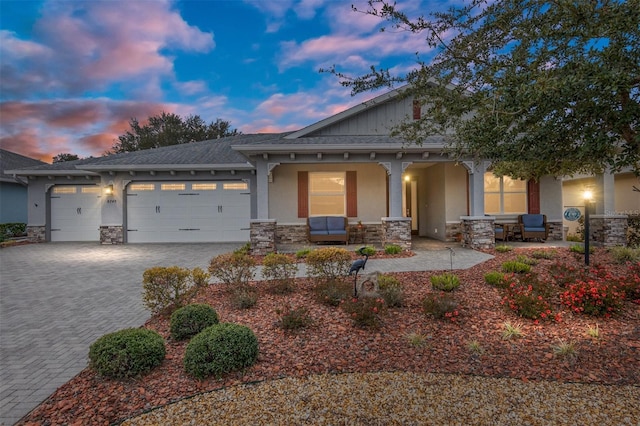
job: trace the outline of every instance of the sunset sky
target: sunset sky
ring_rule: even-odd
[[[383,22],[376,18],[352,11],[351,3],[366,9],[365,1],[319,0],[209,0],[127,0],[70,1],[0,0],[0,139],[2,148],[48,162],[58,153],[73,153],[83,157],[101,155],[115,144],[117,137],[127,131],[130,118],[142,120],[166,110],[182,116],[199,115],[207,122],[224,119],[243,133],[294,131],[374,96],[371,92],[354,97],[332,75],[318,73],[319,68],[335,65],[341,70],[354,75],[366,73],[370,65],[389,67],[401,74],[415,66],[417,51],[423,60],[431,55],[423,37],[400,31],[379,32]],[[408,0],[397,2],[414,14],[447,8],[451,3],[435,0]]]

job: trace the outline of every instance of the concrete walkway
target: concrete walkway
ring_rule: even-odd
[[[87,355],[90,344],[102,335],[124,328],[141,326],[149,317],[149,312],[141,305],[142,273],[150,267],[175,265],[188,268],[200,267],[206,270],[211,257],[237,249],[242,244],[146,244],[103,246],[93,243],[46,243],[11,247],[0,250],[0,425],[7,426],[14,424],[87,366]],[[415,244],[416,256],[408,258],[369,260],[366,271],[395,272],[429,270],[449,270],[453,261],[453,269],[465,269],[489,259],[491,255],[460,248],[453,244],[453,252],[442,243],[425,242]],[[348,250],[354,250],[359,246],[348,246]],[[304,275],[304,269],[300,267],[300,276]]]

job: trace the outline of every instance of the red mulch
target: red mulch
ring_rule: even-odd
[[[454,373],[496,377],[510,377],[530,380],[639,385],[640,378],[640,305],[627,300],[623,313],[609,319],[577,316],[563,309],[561,323],[548,322],[537,324],[530,320],[519,318],[501,305],[499,291],[485,283],[483,277],[486,272],[499,269],[502,262],[517,255],[531,253],[526,249],[517,249],[506,254],[494,253],[496,258],[468,270],[456,272],[463,284],[454,294],[461,305],[461,314],[455,322],[426,317],[421,311],[421,301],[430,290],[429,277],[437,272],[400,273],[396,275],[404,285],[407,306],[389,309],[383,319],[383,326],[378,330],[356,328],[343,309],[317,303],[308,280],[300,279],[297,293],[289,295],[272,295],[260,284],[258,304],[249,310],[231,308],[228,295],[218,286],[212,286],[195,301],[210,303],[218,312],[222,321],[238,323],[250,327],[259,339],[260,353],[257,364],[243,374],[231,374],[220,380],[211,378],[200,382],[188,376],[182,368],[182,359],[187,342],[173,342],[169,337],[167,317],[154,316],[145,326],[156,330],[167,339],[167,355],[164,364],[138,380],[111,380],[98,377],[93,371],[86,369],[64,385],[23,420],[19,424],[106,424],[117,422],[150,409],[199,393],[237,384],[294,376],[328,373],[395,371]],[[312,327],[296,332],[286,332],[278,327],[276,310],[286,304],[307,307],[315,322]],[[561,340],[575,343],[579,355],[574,360],[555,356],[553,348]],[[505,321],[521,324],[525,336],[516,340],[503,340],[501,334]],[[556,261],[580,263],[566,248],[558,248],[554,260],[540,260],[537,271]],[[420,348],[408,344],[407,333],[419,333],[427,337],[427,346]],[[593,263],[609,263],[608,253],[600,249],[591,258]],[[467,346],[473,340],[478,341],[485,352],[481,355],[473,354]],[[598,339],[588,336],[587,328],[597,324],[601,333]]]

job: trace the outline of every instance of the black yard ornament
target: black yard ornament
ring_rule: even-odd
[[[360,255],[365,257],[363,259],[359,259],[353,262],[348,275],[355,273],[354,278],[354,297],[357,297],[357,276],[359,271],[364,269],[369,255],[365,251],[366,247],[364,246],[357,250]]]

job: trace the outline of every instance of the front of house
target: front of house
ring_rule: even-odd
[[[389,136],[391,127],[403,120],[419,118],[420,112],[410,99],[395,90],[293,133],[244,135],[50,165],[15,171],[29,179],[29,234],[34,241],[99,241],[104,244],[172,242],[250,242],[257,252],[274,251],[280,243],[306,243],[306,219],[311,216],[326,215],[346,216],[351,225],[362,224],[365,243],[394,244],[410,249],[412,234],[448,241],[458,241],[475,248],[489,248],[494,246],[494,221],[514,222],[521,213],[544,213],[551,226],[550,238],[563,239],[563,181],[552,176],[528,182],[496,177],[488,170],[489,162],[455,161],[444,150],[444,140],[436,137],[419,146],[406,144],[400,139]],[[613,196],[604,198],[599,209],[615,211]]]

